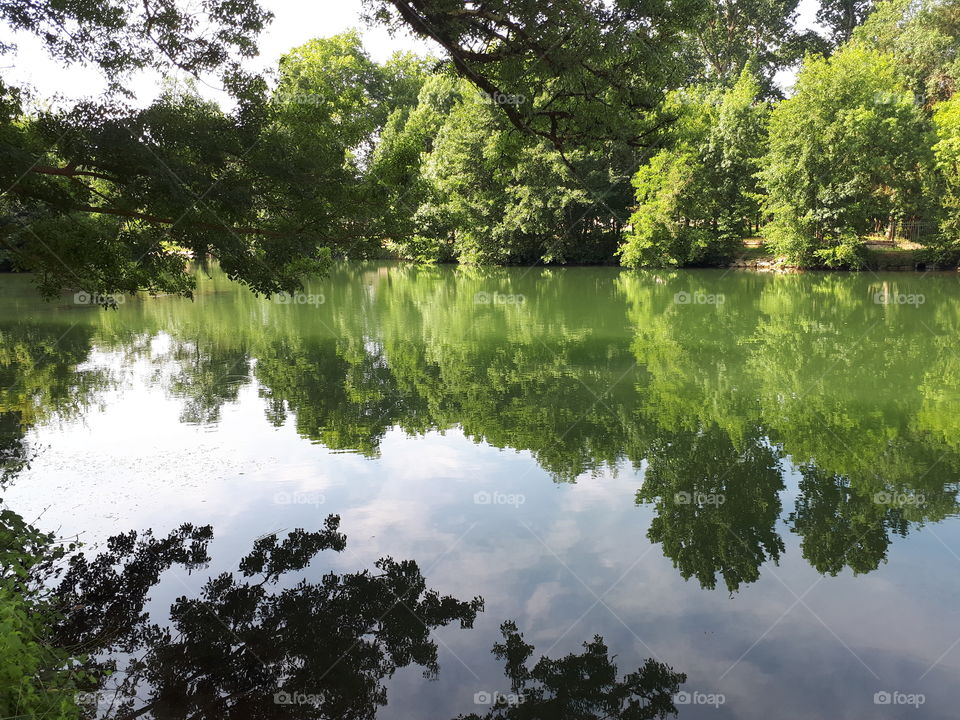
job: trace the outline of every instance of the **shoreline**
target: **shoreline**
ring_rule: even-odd
[[[870,265],[857,269],[852,268],[846,269],[831,268],[824,266],[802,266],[792,265],[783,260],[744,261],[740,260],[726,265],[710,266],[719,269],[729,269],[744,270],[762,273],[785,274],[792,274],[809,272],[822,273],[853,273],[876,272],[893,272],[927,274],[932,272],[943,273],[955,273],[960,271],[959,267],[942,267],[934,264],[924,263],[874,266]]]

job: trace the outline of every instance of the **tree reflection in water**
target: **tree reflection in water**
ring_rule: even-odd
[[[778,562],[785,551],[784,526],[800,537],[802,555],[819,573],[872,572],[886,559],[891,542],[921,525],[956,515],[960,450],[956,408],[960,369],[955,350],[960,318],[949,303],[914,307],[878,306],[870,300],[878,288],[871,277],[812,276],[771,278],[669,272],[616,274],[594,271],[534,274],[433,268],[343,266],[311,288],[329,300],[318,308],[271,303],[244,292],[217,270],[198,278],[198,303],[143,302],[114,313],[91,314],[73,327],[60,316],[27,315],[14,307],[0,313],[0,458],[13,475],[30,460],[26,430],[59,419],[79,417],[118,384],[116,374],[89,360],[99,352],[121,356],[121,369],[148,359],[165,391],[181,403],[180,421],[215,426],[228,405],[248,402],[245,386],[255,390],[267,423],[293,426],[301,437],[329,448],[377,456],[386,434],[398,430],[414,435],[457,428],[474,441],[525,452],[557,482],[584,481],[589,473],[632,466],[644,479],[632,500],[655,511],[648,534],[684,578],[733,592],[758,579],[765,561]],[[476,293],[511,288],[530,299],[518,306],[476,305]],[[699,286],[726,296],[722,306],[680,306],[674,298]],[[781,508],[781,494],[790,475],[799,482],[792,510]]]
[[[283,540],[274,534],[257,539],[235,573],[225,572],[208,579],[196,597],[180,597],[171,605],[168,623],[155,623],[145,609],[151,592],[166,571],[197,571],[210,563],[208,549],[213,529],[186,524],[160,539],[151,532],[129,532],[111,538],[97,555],[73,553],[52,594],[61,617],[51,630],[50,644],[87,654],[86,670],[100,680],[81,697],[97,701],[83,708],[88,716],[112,720],[231,718],[304,718],[373,719],[388,700],[385,682],[400,668],[418,665],[427,679],[439,673],[436,643],[431,638],[432,630],[456,622],[469,629],[484,605],[480,597],[465,602],[429,589],[416,561],[378,560],[375,570],[342,574],[327,572],[316,582],[296,576],[322,551],[342,552],[347,539],[339,530],[339,516],[330,515],[320,531],[293,530]],[[571,718],[662,718],[676,712],[672,698],[687,677],[652,659],[621,679],[601,637],[584,644],[584,652],[555,660],[544,657],[528,668],[533,651],[513,622],[506,622],[493,652],[504,664],[518,702],[499,701],[484,715],[460,716],[474,719]]]
[[[627,720],[651,720],[677,714],[673,697],[686,680],[686,674],[674,672],[669,666],[650,658],[636,671],[618,680],[617,668],[602,638],[598,636],[583,644],[584,652],[554,660],[544,656],[530,668],[529,663],[535,647],[525,642],[515,623],[507,621],[501,627],[503,641],[494,645],[493,654],[505,664],[505,673],[511,681],[511,694],[497,697],[494,707],[483,715],[459,716],[460,720],[600,720],[608,718]]]

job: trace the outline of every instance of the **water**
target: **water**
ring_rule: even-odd
[[[537,658],[583,653],[583,643],[601,635],[623,676],[653,657],[687,676],[676,703],[680,718],[954,718],[960,655],[960,524],[956,521],[960,443],[960,285],[955,275],[765,275],[717,271],[630,273],[611,268],[477,270],[349,264],[290,298],[257,299],[218,273],[201,277],[196,299],[128,299],[113,312],[75,304],[71,296],[48,306],[37,301],[23,278],[5,276],[0,293],[0,415],[8,454],[36,454],[4,494],[6,503],[43,528],[80,536],[92,553],[113,533],[149,528],[160,538],[185,523],[212,526],[208,562],[189,568],[175,563],[148,593],[150,621],[166,627],[176,599],[199,597],[208,578],[233,571],[261,536],[321,530],[328,515],[338,514],[346,548],[322,550],[305,570],[284,573],[274,588],[302,598],[326,574],[374,570],[377,559],[415,560],[429,588],[466,602],[479,595],[485,603],[472,628],[460,628],[458,611],[406,643],[416,650],[370,670],[366,643],[352,645],[337,634],[359,616],[375,621],[397,603],[275,609],[249,627],[232,615],[235,600],[209,592],[178,629],[192,640],[190,662],[154,650],[130,700],[133,710],[154,703],[158,717],[188,717],[205,703],[228,702],[232,717],[284,716],[310,707],[273,704],[278,691],[329,698],[338,688],[367,709],[379,707],[378,682],[387,693],[377,718],[446,718],[488,711],[490,695],[513,692],[502,661],[490,652],[502,622],[513,619]],[[436,647],[437,677],[423,678],[432,647]],[[183,667],[210,686],[182,684]],[[107,683],[111,698],[124,671]]]

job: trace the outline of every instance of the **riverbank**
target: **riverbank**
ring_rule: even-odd
[[[923,247],[915,243],[880,240],[873,240],[866,243],[866,265],[865,270],[876,271],[928,272],[933,271],[954,271],[959,268],[948,266],[941,266],[925,261],[919,251]],[[766,249],[759,238],[745,240],[743,252],[725,267],[752,270],[763,272],[790,273],[808,271],[834,271],[836,268],[800,266],[790,263],[786,258],[777,256]]]

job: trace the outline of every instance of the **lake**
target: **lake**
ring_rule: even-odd
[[[158,627],[177,626],[172,638],[114,649],[119,671],[91,703],[105,715],[117,689],[149,717],[197,717],[177,710],[185,687],[214,703],[229,697],[236,717],[312,717],[309,705],[339,698],[380,718],[444,718],[487,712],[494,697],[519,701],[494,647],[504,621],[514,621],[536,659],[580,653],[599,634],[623,676],[652,658],[687,676],[674,700],[681,718],[953,718],[960,665],[960,352],[960,281],[952,274],[806,274],[777,276],[719,270],[633,273],[614,268],[492,269],[345,264],[295,295],[257,298],[215,270],[199,275],[196,298],[126,298],[110,311],[70,296],[45,305],[21,276],[0,281],[0,374],[4,457],[33,457],[4,493],[5,502],[41,528],[80,538],[94,554],[112,534],[148,529],[161,538],[186,523],[211,527],[207,561],[163,567],[144,607]],[[266,583],[285,598],[255,613],[224,585],[244,578],[239,568],[265,570],[250,550],[299,528],[318,533],[333,514],[346,547],[328,547]],[[458,599],[445,604],[428,591],[394,626],[381,620],[418,596],[368,587],[384,557],[415,561],[428,589]],[[349,575],[358,585],[349,602],[313,591],[328,578]],[[371,625],[381,630],[342,645],[338,628]],[[160,646],[190,636],[190,658]],[[479,595],[484,604],[471,623],[467,604]],[[123,669],[132,657],[146,667]]]

